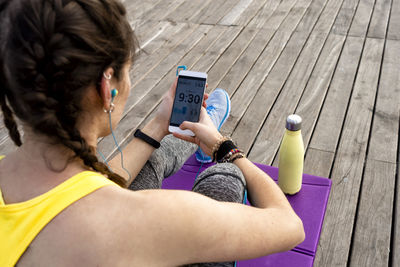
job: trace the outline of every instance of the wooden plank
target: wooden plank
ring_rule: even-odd
[[[400,26],[400,0],[393,0],[390,18],[387,37],[389,39],[396,40],[400,40],[400,30],[399,32]]]
[[[7,132],[7,136],[0,141],[0,151],[1,155],[6,155],[16,150],[17,148],[17,147],[8,135],[8,130]],[[21,123],[18,123],[17,121],[18,127],[18,129],[21,136],[22,141],[23,141],[24,133],[22,129]]]
[[[138,40],[140,49],[144,50],[138,53],[138,57],[142,52],[146,53],[150,48],[147,45],[152,44],[158,39],[160,35],[166,33],[167,31],[171,31],[170,28],[175,28],[176,32],[178,30],[180,25],[185,25],[183,24],[178,25],[174,22],[163,21],[147,20],[139,20],[141,19],[136,20],[132,19],[129,22]],[[170,36],[174,33],[170,32]]]
[[[171,64],[171,71],[148,93],[134,106],[130,109],[126,116],[123,117],[115,132],[117,139],[122,146],[126,144],[136,127],[143,122],[160,102],[162,96],[166,91],[173,80],[175,76],[175,64]],[[185,62],[189,68],[207,72],[213,65],[220,56],[223,51],[229,46],[241,31],[242,27],[228,27],[228,29],[221,35],[219,39],[215,41],[211,48],[206,51],[199,60],[195,57],[197,63],[188,64],[191,62]],[[100,150],[105,152],[107,158],[115,153],[116,149],[110,136],[108,136],[99,143]]]
[[[207,25],[201,25],[184,40],[161,61],[155,68],[138,83],[132,87],[133,92],[130,95],[127,100],[126,105],[127,108],[124,113],[125,114],[153,88],[171,69],[184,55],[190,51],[192,47],[196,45],[209,30],[210,30],[211,26]]]
[[[336,148],[339,141],[341,131],[347,108],[352,91],[353,83],[355,79],[358,68],[359,62],[363,47],[364,39],[359,37],[347,37],[345,45],[337,66],[328,92],[309,146],[315,149],[332,152],[336,152]]]
[[[294,6],[298,7],[307,8],[305,9],[311,8],[311,7],[316,5],[318,1],[312,0],[314,1],[304,0],[297,0],[296,5]],[[326,2],[326,0],[323,1]]]
[[[365,36],[367,32],[369,24],[371,18],[375,0],[364,0],[360,1],[351,26],[349,33],[350,36],[359,36],[357,37]]]
[[[394,222],[392,232],[392,237],[393,241],[391,249],[392,254],[391,257],[392,262],[392,266],[399,266],[400,264],[400,210],[399,212],[400,204],[400,165],[398,161],[397,163],[397,169],[396,186],[395,201],[393,207],[394,211],[394,215],[393,222]],[[397,159],[400,160],[400,134],[399,132],[398,139],[398,152]],[[400,120],[399,122],[399,128],[400,126]]]
[[[391,227],[393,212],[393,203],[395,191],[396,161],[398,145],[399,119],[399,115],[400,97],[392,97],[399,94],[398,76],[399,66],[399,60],[397,55],[400,51],[400,43],[392,41],[386,45],[380,81],[373,119],[373,123],[369,145],[368,158],[362,184],[360,201],[354,231],[354,236],[352,244],[352,250],[350,261],[352,266],[388,266],[389,262]],[[374,210],[373,214],[370,210]]]
[[[329,1],[326,5],[313,30],[314,34],[316,32],[320,32],[324,33],[332,30],[334,24],[337,19],[341,9],[344,4],[344,0],[341,0],[337,1]]]
[[[224,17],[221,21],[220,24],[225,25],[239,25],[243,26],[247,25],[250,21],[257,13],[268,0],[254,0],[243,10],[236,10],[234,11],[239,11],[228,19],[224,19]]]
[[[374,114],[374,119],[368,157],[371,159],[393,163],[396,163],[397,145],[397,136],[399,131],[398,127],[400,104],[400,56],[400,41],[387,40],[380,82],[378,92],[378,96]]]
[[[240,119],[256,93],[275,63],[285,46],[291,34],[287,32],[277,32],[273,37],[250,71],[238,88],[231,97],[232,104],[233,108],[227,121],[224,125],[223,132],[226,133],[233,133],[237,123]],[[224,86],[224,88],[229,88],[231,91],[230,87]]]
[[[250,150],[251,143],[244,139],[242,133],[245,124],[249,124],[253,119],[247,115],[253,113],[252,107],[259,107],[261,110],[260,100],[266,101],[262,106],[262,112],[258,112],[263,119],[256,119],[259,123],[256,129],[248,130],[255,133],[247,138],[252,140],[256,137],[254,143],[249,152],[249,159],[258,162],[268,164],[272,163],[279,147],[284,131],[285,120],[288,115],[292,114],[312,73],[320,52],[325,42],[327,36],[322,36],[318,34],[312,34],[306,44],[303,50],[302,49],[305,40],[294,38],[289,41],[288,48],[293,39],[293,51],[288,50],[288,57],[282,57],[282,63],[278,62],[267,78],[259,92],[254,99],[254,102],[243,117],[234,134],[242,142],[236,141],[240,144],[245,143],[244,150]],[[294,36],[305,36],[301,32]],[[290,76],[285,79],[291,70]],[[297,55],[302,52],[297,60]]]
[[[218,41],[220,44],[216,42],[213,46],[213,49],[208,50],[207,52],[203,53],[201,60],[197,61],[191,68],[191,69],[202,72],[208,72],[209,70],[221,56],[224,51],[228,48],[244,28],[240,27],[228,27],[227,31],[222,35]],[[229,32],[232,35],[228,35]]]
[[[127,13],[136,18],[140,18],[144,16],[143,15],[150,11],[156,6],[164,0],[152,0],[150,1],[142,1],[134,2],[130,1],[125,4],[127,9]]]
[[[208,89],[212,91],[230,69],[232,66],[246,49],[253,40],[259,30],[250,28],[245,28],[240,34],[237,38],[227,50],[223,52],[223,53],[219,59],[212,68],[208,71]]]
[[[249,6],[253,1],[254,0],[240,0],[230,11],[230,12],[225,15],[219,22],[218,24],[222,25],[226,25],[228,26],[233,25],[233,24],[238,18]]]
[[[168,41],[167,37],[171,37],[178,32],[185,26],[188,25],[184,23],[180,23],[165,21],[160,21],[148,20],[144,21],[140,20],[134,28],[134,31],[139,43],[141,51],[137,54],[139,58],[143,54],[149,53],[150,54],[162,46]]]
[[[203,9],[203,10],[190,20],[193,21],[191,22],[197,23],[213,25],[217,24],[224,16],[226,14],[234,7],[239,0],[232,0],[228,1],[222,0],[215,0],[211,2]]]
[[[315,25],[323,11],[327,2],[328,1],[321,1],[315,0],[317,1],[313,1],[311,5],[307,8],[306,12],[299,24],[294,31],[299,32],[304,32],[304,34],[309,34],[311,29],[312,31],[315,26]],[[322,34],[327,35],[327,32]]]
[[[193,17],[197,15],[201,10],[211,2],[213,1],[209,0],[189,0],[191,1],[186,1],[184,2],[174,10],[168,14],[165,18],[165,19],[173,21],[188,21]]]
[[[389,266],[390,241],[392,216],[396,170],[396,164],[372,160],[367,160],[365,171],[362,184],[360,200],[358,206],[358,214],[354,231],[354,236],[352,246],[350,262],[350,266]]]
[[[371,20],[368,31],[368,35],[366,36],[373,38],[385,38],[386,34],[390,11],[392,0],[376,0],[376,2]]]
[[[249,153],[248,156],[250,160],[261,163],[271,164],[273,156],[271,154],[271,160],[267,162],[265,156],[270,155],[267,151],[269,146],[275,146],[271,141],[275,139],[280,139],[284,129],[284,121],[275,118],[276,111],[270,112],[273,106],[276,109],[275,102],[290,101],[290,99],[284,100],[288,95],[296,95],[296,92],[287,92],[292,90],[285,86],[286,90],[282,89],[291,72],[294,71],[294,75],[297,77],[299,65],[304,63],[309,66],[313,60],[306,63],[304,54],[309,54],[308,50],[315,44],[323,43],[323,40],[317,36],[313,35],[307,43],[307,48],[304,48],[305,52],[301,52],[303,47],[307,40],[307,35],[296,33],[290,40],[281,55],[279,59],[271,71],[261,87],[257,92],[251,102],[248,108],[239,120],[233,120],[228,126],[234,129],[232,137],[244,151]],[[271,135],[266,139],[262,133],[260,136],[260,130],[270,124],[273,119],[280,126],[277,133],[269,132],[277,136],[273,139]],[[306,83],[308,77],[303,76],[303,82]],[[304,87],[296,86],[296,89],[303,90]],[[301,57],[297,64],[296,62],[300,53]],[[318,56],[318,52],[313,55]],[[306,66],[304,70],[309,69]],[[268,121],[265,120],[268,115]],[[284,96],[280,96],[283,92]]]
[[[267,20],[268,20],[278,7],[288,2],[294,3],[290,6],[294,6],[295,1],[289,1],[273,0],[271,1],[267,1],[263,7],[259,11],[255,17],[249,22],[248,27],[262,28],[265,24]]]
[[[244,112],[247,103],[242,101],[242,97],[236,98],[235,94],[232,104],[239,111],[232,111],[233,117],[227,123],[225,129],[232,132],[235,131],[233,135],[235,139],[243,150],[248,151],[252,144],[254,139],[262,125],[276,97],[279,93],[296,60],[308,37],[308,34],[311,30],[318,17],[318,12],[314,12],[314,20],[306,19],[309,24],[309,31],[305,33],[296,32],[291,38],[276,64],[264,82],[263,86],[256,93],[247,111]],[[314,51],[314,47],[308,56],[302,57],[306,62],[301,63],[307,65],[308,57],[315,58],[319,53]],[[321,39],[315,42],[319,43],[321,49],[324,42],[325,37],[320,38],[315,35],[311,39]],[[322,10],[322,6],[315,2],[311,5],[310,9]],[[299,79],[306,78],[303,73]],[[238,116],[241,112],[245,114],[242,116]],[[234,100],[239,102],[234,104]],[[309,70],[311,72],[312,68]]]
[[[190,21],[194,23],[205,23],[209,24],[206,21],[213,15],[215,10],[217,10],[221,12],[226,12],[226,10],[224,10],[221,8],[224,4],[224,2],[228,2],[228,5],[230,1],[217,0],[213,0],[215,1],[208,2],[208,4],[203,7],[196,15],[190,18]]]
[[[160,41],[164,43],[161,47],[146,57],[138,57],[133,66],[130,72],[131,79],[133,88],[135,86],[149,73],[163,60],[168,56],[170,52],[174,50],[179,43],[186,39],[199,25],[187,24],[177,24],[177,26],[180,30],[172,35],[167,39],[160,39]],[[181,28],[179,27],[184,26]]]
[[[302,7],[298,6],[296,0],[288,0],[280,3],[280,4],[272,14],[262,25],[261,25],[257,27],[273,29],[278,29],[282,23],[282,21],[286,23],[294,12],[296,12],[296,10],[291,11],[294,6],[297,10],[302,9]],[[282,26],[283,28],[286,26]]]
[[[4,128],[5,127],[4,122],[4,117],[2,112],[0,112],[0,130]]]
[[[275,31],[268,29],[260,29],[256,36],[250,44],[246,50],[234,64],[232,67],[219,83],[216,87],[222,88],[226,90],[232,96],[236,90],[240,85],[246,76],[250,73],[253,66],[256,61],[269,42]],[[214,88],[213,82],[210,86],[211,89]]]
[[[162,24],[166,24],[165,22],[161,23],[156,21],[151,21],[149,20],[145,21],[133,18],[129,18],[128,20],[131,26],[134,31],[136,36],[138,39],[140,43],[147,41],[147,40],[152,38],[155,34],[155,32]]]
[[[153,6],[153,8],[143,13],[139,18],[148,21],[153,21],[151,20],[159,21],[164,20],[167,15],[172,12],[186,0],[162,0]]]
[[[0,144],[1,144],[7,141],[7,139],[11,138],[9,136],[9,134],[8,129],[4,127],[4,128],[1,129],[0,134]]]
[[[181,59],[177,65],[185,65],[191,68],[194,64],[200,60],[204,54],[211,50],[215,49],[216,42],[219,42],[222,34],[229,29],[228,27],[220,26],[219,27],[218,25],[213,27],[192,50]]]
[[[124,1],[124,3],[123,3],[128,13],[140,14],[144,10],[152,9],[150,8],[156,4],[156,3],[160,1],[161,0],[142,1],[134,1],[130,0],[128,1]]]
[[[357,11],[358,4],[360,0],[345,0],[342,6],[334,24],[332,30],[333,33],[343,35],[347,35],[348,32],[352,22],[356,9]]]
[[[142,58],[144,54],[151,54],[160,48],[166,43],[168,42],[168,38],[179,32],[186,24],[178,24],[165,21],[161,21],[146,31],[147,35],[143,34],[142,36],[140,33],[140,29],[144,29],[147,25],[142,26],[137,28],[139,32],[137,36],[141,51],[137,55],[136,61],[138,65],[145,60]]]
[[[307,148],[321,109],[323,104],[337,64],[339,57],[344,45],[345,36],[330,34],[320,55],[302,96],[296,109],[294,112],[303,118],[302,127],[302,132],[305,148]],[[276,165],[276,157],[273,165]]]
[[[306,149],[307,147],[319,113],[333,76],[339,56],[343,49],[345,38],[346,36],[330,34],[328,37],[317,63],[308,82],[300,101],[294,113],[298,114],[303,118],[302,129],[303,138]],[[312,33],[317,33],[325,35],[332,29],[335,20],[344,1],[330,1],[324,9],[315,26]],[[277,164],[276,159],[273,164]]]
[[[286,18],[273,37],[250,71],[251,75],[246,76],[239,88],[236,91],[232,98],[232,106],[236,107],[232,109],[230,116],[224,126],[224,132],[232,133],[237,123],[244,113],[247,107],[257,92],[258,89],[265,79],[283,50],[297,24],[301,19],[305,12],[305,8],[294,8],[290,11],[291,15]]]
[[[362,175],[365,162],[366,152],[372,117],[372,110],[374,105],[384,44],[384,40],[369,38],[366,41],[365,46],[349,108],[343,129],[331,177],[332,181],[332,189],[325,217],[324,230],[321,234],[320,243],[324,249],[319,251],[316,256],[315,261],[316,266],[328,266],[326,265],[344,266],[348,262],[349,250]]]
[[[329,177],[333,162],[335,154],[333,152],[329,152],[310,148],[306,151],[304,163],[304,173],[306,173],[323,177]],[[277,162],[275,162],[275,166],[277,166]]]
[[[17,145],[16,147],[10,138],[8,138],[4,140],[2,141],[4,142],[0,143],[0,150],[2,155],[7,155],[11,153],[17,149]]]

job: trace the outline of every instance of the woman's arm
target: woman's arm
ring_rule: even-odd
[[[133,138],[131,142],[123,148],[124,162],[124,167],[130,172],[131,178],[129,179],[126,173],[121,166],[121,159],[119,155],[116,155],[113,159],[109,161],[109,165],[113,171],[126,178],[128,186],[134,179],[138,174],[145,164],[155,149],[155,148],[150,145],[142,140],[137,138]],[[154,139],[159,142],[168,134],[162,124],[155,118],[148,122],[145,126],[141,131]]]
[[[301,221],[291,209],[283,206],[277,200],[273,200],[264,208],[251,207],[235,203],[219,202],[196,193],[184,191],[158,190],[148,190],[133,192],[125,190],[126,192],[117,197],[113,197],[108,214],[108,219],[113,226],[114,235],[119,234],[118,243],[113,244],[114,251],[110,252],[114,258],[127,262],[137,263],[137,266],[175,266],[198,262],[217,262],[239,260],[258,257],[282,251],[287,251],[304,240],[304,233]],[[266,203],[270,200],[267,194],[275,191],[275,184],[266,182],[262,196],[258,196],[260,201]]]
[[[284,209],[288,209],[289,211],[293,211],[287,199],[279,187],[269,176],[250,161],[245,158],[241,158],[234,161],[234,164],[238,166],[241,170],[245,177],[249,194],[249,200],[252,204],[252,205],[260,208],[277,207]]]

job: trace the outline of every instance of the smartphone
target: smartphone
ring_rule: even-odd
[[[176,90],[169,126],[169,131],[191,136],[195,136],[193,132],[189,130],[181,130],[179,127],[184,121],[197,122],[199,121],[200,113],[203,101],[207,78],[207,74],[206,73],[190,71],[180,71],[178,76],[178,80]]]

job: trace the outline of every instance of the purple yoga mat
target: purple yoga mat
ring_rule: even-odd
[[[251,260],[238,262],[239,267],[249,266],[312,266],[318,244],[320,234],[327,204],[331,186],[331,180],[325,178],[304,174],[303,177],[303,185],[301,191],[295,195],[291,196],[287,196],[290,203],[297,214],[302,219],[306,235],[305,240],[291,251],[267,256]],[[163,189],[174,189],[191,190],[193,184],[197,174],[213,164],[204,164],[201,169],[193,155],[176,174],[164,180]],[[278,177],[278,168],[255,163],[256,165],[270,176],[276,181]]]
[[[261,267],[259,266],[266,267],[312,267],[314,258],[313,256],[307,255],[300,253],[292,251],[278,253],[267,256],[255,259],[240,261],[237,263],[237,267]]]

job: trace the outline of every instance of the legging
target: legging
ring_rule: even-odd
[[[196,145],[183,141],[168,134],[161,142],[160,148],[154,151],[150,158],[129,187],[132,190],[157,189],[161,188],[162,182],[164,178],[170,176],[179,170],[187,159],[196,151],[197,147]],[[245,187],[245,180],[243,175],[239,168],[235,165],[230,163],[221,163],[208,168],[198,176],[192,190],[199,193],[219,201],[243,203]],[[233,266],[235,262],[225,262],[221,263],[210,263],[192,264],[187,266],[215,267],[218,266]]]

